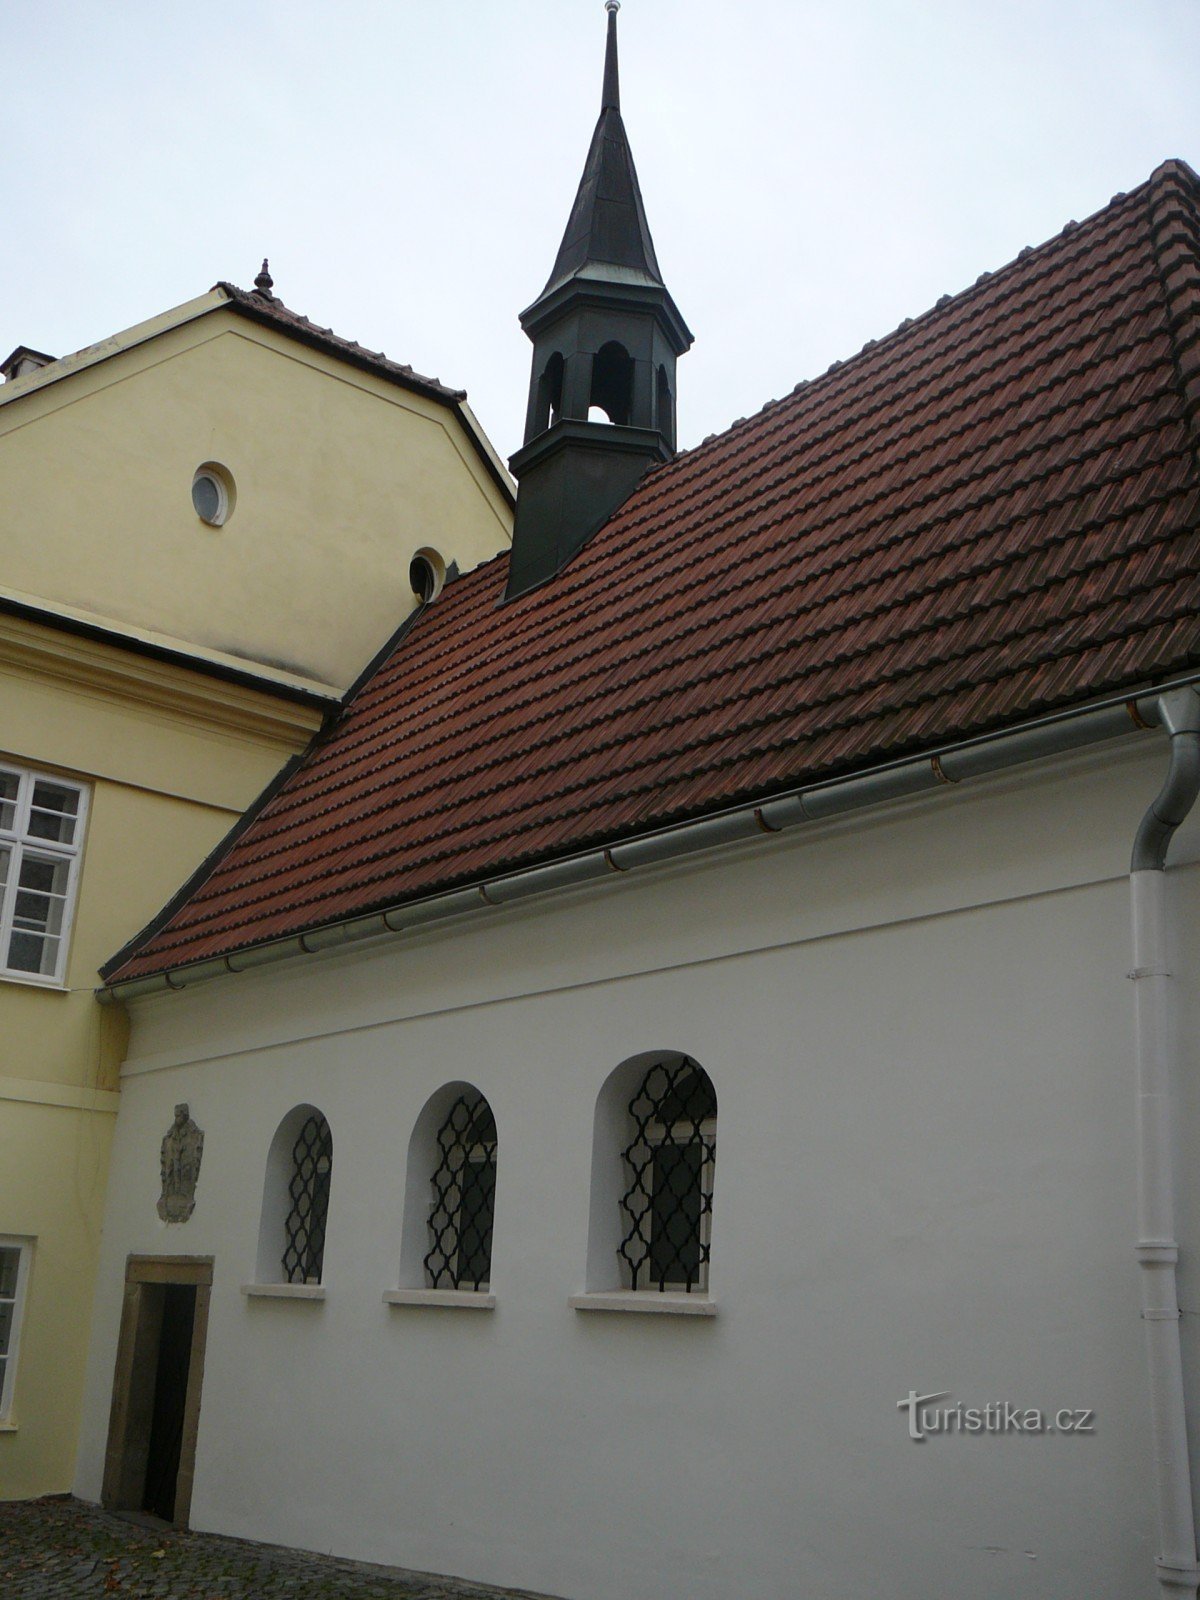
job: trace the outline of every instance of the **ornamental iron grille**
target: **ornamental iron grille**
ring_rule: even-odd
[[[423,1261],[429,1287],[480,1290],[489,1284],[493,1224],[497,1145],[495,1119],[485,1098],[462,1096],[455,1100],[437,1136],[438,1162],[431,1179],[433,1198],[429,1219],[431,1247]]]
[[[332,1156],[332,1136],[327,1120],[318,1111],[307,1118],[293,1147],[292,1156],[292,1175],[287,1189],[291,1204],[285,1223],[286,1243],[281,1263],[288,1283],[321,1283],[329,1198]]]
[[[715,1091],[705,1070],[685,1056],[677,1062],[661,1061],[649,1067],[627,1109],[633,1126],[633,1138],[622,1153],[628,1185],[619,1202],[624,1236],[617,1248],[630,1289],[707,1289],[717,1109]]]

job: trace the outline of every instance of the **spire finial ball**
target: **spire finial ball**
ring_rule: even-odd
[[[620,10],[621,0],[606,0],[605,6],[606,12],[615,13]]]

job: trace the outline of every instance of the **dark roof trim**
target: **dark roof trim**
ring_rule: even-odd
[[[156,643],[27,602],[0,595],[0,611],[56,630],[104,644],[128,653],[186,669],[200,675],[241,686],[272,697],[329,713],[340,704],[338,697],[261,676],[248,668],[244,669],[194,656],[185,651]]]
[[[444,406],[454,412],[479,458],[509,504],[515,506],[515,492],[506,475],[488,450],[477,428],[462,413],[467,391],[452,389],[409,368],[318,326],[275,299],[269,300],[259,292],[248,292],[222,279],[215,287],[227,294],[229,308],[252,321],[275,330],[304,344]]]

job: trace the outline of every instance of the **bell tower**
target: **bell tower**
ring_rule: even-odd
[[[620,109],[617,43],[618,0],[606,0],[607,38],[601,110],[572,210],[549,281],[519,321],[534,345],[524,443],[509,461],[519,487],[506,599],[515,598],[556,574],[620,505],[651,464],[670,460],[676,447],[676,362],[693,340],[664,282],[658,265]]]

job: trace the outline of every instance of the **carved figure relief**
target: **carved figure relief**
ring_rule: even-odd
[[[192,1214],[204,1143],[204,1133],[190,1117],[188,1103],[182,1103],[175,1106],[174,1122],[164,1137],[161,1146],[161,1175],[162,1191],[157,1207],[160,1218],[168,1223],[185,1223]]]

